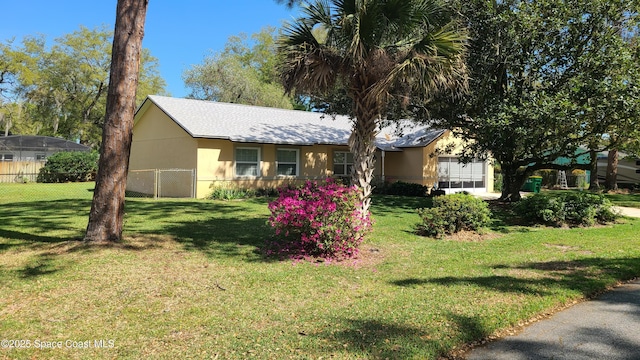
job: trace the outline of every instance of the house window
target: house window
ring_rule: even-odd
[[[260,148],[251,148],[239,147],[235,149],[235,172],[236,176],[251,176],[256,177],[260,175]]]
[[[334,152],[333,163],[333,171],[334,175],[341,176],[347,176],[351,175],[351,172],[354,160],[353,157],[353,153],[347,152],[337,151],[339,152]]]
[[[438,188],[443,189],[466,189],[485,188],[485,162],[476,160],[466,164],[459,163],[457,158],[453,157],[440,157],[438,160]]]
[[[36,161],[45,161],[46,159],[46,154],[42,153],[38,154],[36,154]]]
[[[5,161],[10,162],[8,161],[13,161],[13,154],[7,153],[2,153],[4,154],[0,154],[0,161]]]
[[[298,161],[299,157],[299,151],[296,149],[277,149],[276,154],[276,160],[277,176],[297,176],[299,171],[299,165]]]

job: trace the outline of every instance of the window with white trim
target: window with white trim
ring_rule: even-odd
[[[335,151],[333,157],[333,174],[339,176],[350,176],[354,160],[353,154],[349,152]]]
[[[438,188],[443,189],[447,188],[451,189],[464,188],[469,189],[485,187],[485,161],[474,160],[470,163],[465,164],[459,163],[457,158],[453,157],[440,157],[438,160]]]
[[[239,177],[255,177],[260,176],[260,148],[240,147],[235,148],[235,175]]]
[[[10,162],[8,161],[13,161],[14,157],[13,158],[13,154],[9,153],[0,153],[0,161],[5,161]]]
[[[45,161],[46,159],[46,154],[42,153],[39,153],[35,155],[36,161]]]
[[[276,149],[276,174],[279,176],[297,176],[299,173],[299,149]]]

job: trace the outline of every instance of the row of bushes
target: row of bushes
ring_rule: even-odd
[[[233,200],[264,196],[271,197],[278,196],[278,189],[274,188],[264,188],[254,189],[238,187],[231,182],[217,182],[210,185],[211,191],[207,198],[213,200]],[[430,191],[429,187],[420,184],[397,181],[399,182],[387,182],[375,184],[372,193],[378,195],[394,195],[399,196],[422,197],[433,195]],[[337,183],[349,184],[338,178]]]
[[[602,195],[586,192],[563,192],[559,193],[539,193],[525,198],[513,206],[514,213],[525,223],[555,226],[591,226],[598,223],[602,224],[612,222],[619,216],[613,209],[611,202]],[[490,224],[491,218],[491,213],[486,202],[467,194],[461,193],[434,198],[432,208],[417,210],[422,222],[418,226],[418,232],[423,235],[437,237],[465,230],[471,230],[475,231]]]
[[[268,222],[274,230],[275,236],[270,240],[266,249],[266,254],[296,258],[305,257],[340,258],[354,256],[358,251],[358,246],[371,228],[371,221],[368,214],[361,214],[357,187],[343,186],[329,178],[325,183],[309,182],[300,187],[287,186],[277,190],[278,198],[268,204],[271,215]],[[560,193],[542,193],[527,197],[512,207],[516,217],[525,220],[530,224],[590,226],[596,223],[606,223],[616,220],[617,214],[613,211],[611,203],[602,195],[585,192],[564,192]],[[417,227],[420,234],[437,238],[464,230],[477,231],[490,225],[492,216],[488,203],[465,192],[433,198],[432,208],[417,209],[421,220]],[[225,199],[243,197],[247,195],[244,191],[230,186],[215,188],[211,197]],[[263,195],[271,195],[274,190],[270,190]]]
[[[618,215],[614,211],[611,202],[601,194],[597,194],[588,192],[562,192],[558,193],[539,193],[525,198],[515,204],[514,210],[526,223],[541,224],[555,226],[560,226],[565,224],[577,226],[581,225],[586,226],[614,221]]]
[[[260,188],[256,189],[244,188],[239,187],[230,182],[214,183],[210,186],[211,192],[207,195],[207,199],[212,200],[235,200],[259,197],[273,197],[278,196],[278,189],[274,188]]]

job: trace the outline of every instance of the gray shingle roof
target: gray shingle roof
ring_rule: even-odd
[[[338,116],[334,117],[315,112],[310,112],[253,106],[151,95],[147,98],[154,103],[188,133],[195,138],[214,138],[227,139],[235,142],[304,145],[324,144],[347,145],[353,123],[347,116]],[[444,130],[434,130],[407,121],[403,121],[393,126],[386,127],[378,133],[376,144],[379,148],[392,151],[407,147],[425,146],[443,134]]]

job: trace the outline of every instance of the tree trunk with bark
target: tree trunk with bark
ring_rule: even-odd
[[[596,191],[600,189],[598,178],[597,152],[594,150],[590,150],[590,173],[591,171],[589,189],[592,191]]]
[[[606,177],[605,186],[607,190],[618,190],[617,182],[618,162],[618,149],[610,149],[608,155],[608,159]]]
[[[521,200],[520,191],[526,180],[526,173],[519,171],[517,167],[506,166],[502,165],[502,191],[501,195],[500,200],[503,201],[515,202]]]
[[[362,203],[361,210],[363,214],[367,214],[369,210],[372,190],[371,184],[375,162],[375,137],[377,125],[378,113],[370,109],[375,109],[375,106],[368,106],[361,101],[355,100],[355,111],[356,117],[354,126],[349,141],[350,150],[354,156],[354,162],[351,175],[352,179],[352,183],[360,188],[360,199]]]
[[[133,126],[141,51],[148,0],[118,0],[117,6],[109,84],[98,171],[96,179],[96,184],[87,229],[84,240],[99,242],[121,241],[123,229],[125,193]]]

